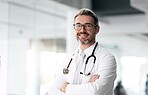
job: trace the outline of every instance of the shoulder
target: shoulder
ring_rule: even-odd
[[[98,48],[96,52],[96,58],[97,56],[96,60],[101,64],[108,65],[106,66],[110,66],[113,65],[111,66],[116,67],[116,61],[115,56],[108,51],[108,50],[101,46],[98,46]]]
[[[69,53],[66,53],[64,57],[63,58],[62,63],[65,64],[66,62],[66,64],[71,60],[69,59],[73,58],[76,53],[77,50],[74,51]]]
[[[105,48],[99,45],[98,45],[96,53],[97,56],[100,56],[104,58],[105,57],[115,58],[113,54],[111,53]]]
[[[77,52],[79,50],[74,50],[76,51],[66,53],[65,57],[64,58],[65,60],[68,59],[72,58]]]

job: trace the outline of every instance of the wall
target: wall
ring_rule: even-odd
[[[0,72],[0,95],[26,95],[26,88],[28,85],[26,71],[26,54],[27,52],[30,48],[31,44],[31,40],[46,40],[53,41],[54,45],[56,45],[57,45],[57,43],[55,39],[63,39],[60,41],[65,41],[66,35],[66,28],[67,23],[62,22],[66,22],[67,16],[66,11],[71,10],[76,10],[66,6],[56,3],[46,0],[48,1],[37,0],[39,1],[33,0],[28,1],[12,0],[8,0],[10,1],[4,0],[0,0],[0,45],[1,67]],[[58,51],[56,47],[57,46],[54,47],[54,51]],[[39,91],[35,93],[33,95],[37,95]],[[65,49],[61,50],[65,52]],[[59,46],[62,47],[67,47],[65,46]],[[62,44],[60,43],[60,45],[64,45]]]

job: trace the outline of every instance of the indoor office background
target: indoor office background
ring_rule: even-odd
[[[64,57],[66,53],[72,51],[76,48],[77,44],[73,31],[73,17],[76,11],[81,8],[85,7],[93,9],[97,14],[99,18],[101,28],[100,32],[97,37],[98,42],[115,56],[117,60],[117,77],[115,83],[115,87],[117,84],[117,82],[121,80],[124,87],[128,95],[145,95],[145,88],[146,76],[148,73],[148,17],[147,19],[148,1],[146,0],[84,0],[0,0],[0,95],[47,95],[48,87],[52,84],[55,73],[56,73],[57,65]]]

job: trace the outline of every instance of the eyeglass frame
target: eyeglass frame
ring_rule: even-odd
[[[80,31],[82,29],[82,25],[83,26],[85,30],[89,31],[93,29],[93,27],[94,27],[98,26],[91,23],[84,23],[86,24],[77,23],[75,24],[73,24],[73,26],[76,31]],[[81,29],[76,29],[76,27],[75,29],[76,25],[81,25],[80,28]],[[91,29],[87,29],[88,27],[86,29],[86,25],[91,25]]]

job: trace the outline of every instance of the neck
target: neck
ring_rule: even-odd
[[[95,43],[95,41],[92,43],[84,44],[80,44],[80,47],[82,51],[83,51]]]

